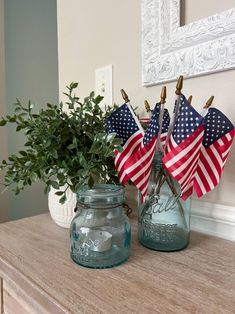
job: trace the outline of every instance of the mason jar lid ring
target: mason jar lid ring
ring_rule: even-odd
[[[87,186],[82,187],[78,193],[77,194],[77,201],[79,205],[80,206],[86,208],[98,208],[96,209],[103,208],[114,208],[123,204],[124,202],[124,192],[122,187],[117,185],[109,184],[98,184],[91,188]]]

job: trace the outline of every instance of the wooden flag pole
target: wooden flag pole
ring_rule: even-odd
[[[159,130],[158,134],[159,134],[157,138],[157,145],[159,152],[163,155],[164,152],[163,149],[161,141],[161,136],[163,120],[164,110],[164,105],[166,101],[167,93],[166,86],[163,86],[161,91],[160,98],[160,105],[161,103],[159,118]]]
[[[176,86],[176,91],[175,89],[176,98],[173,113],[172,121],[171,121],[167,135],[165,147],[167,147],[171,134],[172,134],[176,119],[177,119],[179,108],[179,103],[181,91],[183,87],[183,76],[180,76],[178,80]]]
[[[184,211],[180,201],[179,198],[178,194],[173,181],[169,174],[167,173],[163,170],[164,171],[159,171],[159,174],[158,174],[155,193],[159,195],[162,186],[165,181],[169,187],[172,193],[176,199],[176,201],[179,207],[179,211],[180,211],[182,218],[183,222],[187,227],[186,219],[185,221]],[[175,94],[176,94],[176,98],[174,110],[173,114],[173,120],[169,128],[166,144],[167,146],[167,142],[168,142],[174,127],[175,122],[177,118],[179,109],[179,103],[181,91],[183,87],[183,76],[180,76],[180,77],[177,82]],[[166,88],[162,88],[161,99],[161,103],[164,106],[166,95]],[[163,110],[164,112],[164,107]]]

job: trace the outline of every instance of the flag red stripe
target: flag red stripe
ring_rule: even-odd
[[[117,154],[115,158],[115,165],[117,170],[120,170],[119,167],[121,163],[122,162],[131,155],[133,150],[141,143],[143,136],[142,132],[140,131],[138,131],[132,135],[128,140],[123,147],[123,151]]]
[[[151,163],[153,157],[155,152],[155,150],[150,154],[148,156],[143,162],[130,172],[128,174],[132,179],[135,184],[137,185],[146,177],[146,173],[150,170],[148,169],[152,167],[150,166],[151,167],[146,167],[146,168],[143,172],[143,168],[147,165],[148,166],[148,163]]]
[[[200,161],[198,165],[197,171],[195,175],[194,185],[194,189],[198,197],[200,197],[215,188],[218,184],[222,175],[223,169],[228,156],[229,151],[231,147],[235,132],[233,129],[208,147],[203,149],[200,156]]]
[[[115,157],[115,161],[114,159],[115,166],[118,172],[118,176],[120,181],[122,185],[125,185],[129,177],[126,175],[124,166],[126,161],[134,154],[137,152],[141,144],[143,137],[143,132],[139,130],[130,137],[123,147],[123,151],[119,153],[120,152],[115,151],[116,156]]]
[[[163,159],[163,163],[166,168],[173,178],[177,180],[181,186],[182,192],[181,197],[186,200],[192,193],[193,190],[192,185],[196,171],[196,169],[200,154],[200,149],[202,145],[204,131],[204,127],[205,126],[201,125],[187,138],[181,142],[178,146],[172,149]],[[173,137],[171,137],[169,143],[170,141],[174,145],[173,141]]]
[[[156,150],[156,146],[157,136],[155,135],[145,146],[140,148],[137,153],[130,158],[129,159],[125,164],[125,171],[134,184],[135,184],[142,194],[143,198],[146,196],[149,179],[151,170],[152,162]]]

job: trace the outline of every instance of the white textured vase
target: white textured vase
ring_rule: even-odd
[[[61,186],[61,190],[57,190],[51,187],[51,189],[48,195],[48,205],[50,213],[52,218],[55,222],[58,225],[65,228],[69,228],[72,220],[76,213],[75,213],[74,209],[76,208],[77,198],[75,193],[73,193],[69,188],[66,192],[67,201],[63,204],[59,203],[59,198],[60,200],[61,196],[55,195],[56,192],[65,190]]]

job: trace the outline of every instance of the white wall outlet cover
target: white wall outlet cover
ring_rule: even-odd
[[[106,106],[111,106],[113,103],[113,89],[112,76],[113,66],[109,65],[104,67],[96,69],[95,72],[95,92],[96,96],[99,95],[103,96],[104,98],[100,104],[100,106],[103,110]]]

